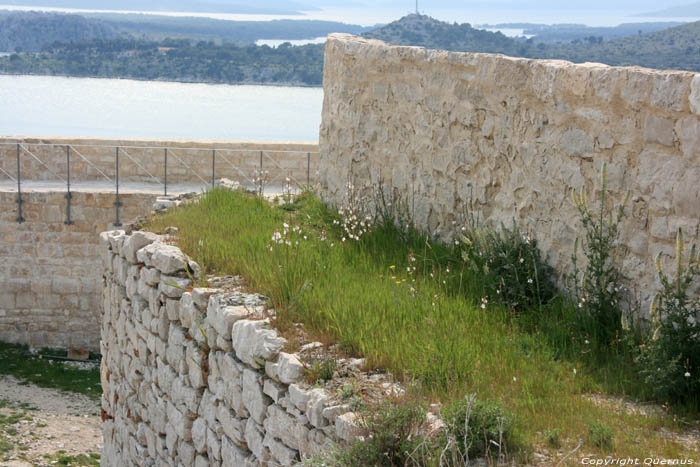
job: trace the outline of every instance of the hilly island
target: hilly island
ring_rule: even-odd
[[[99,15],[95,17],[38,13],[0,14],[0,51],[7,51],[6,56],[0,57],[0,73],[46,75],[239,84],[275,84],[321,86],[323,70],[323,44],[295,46],[286,43],[277,48],[255,45],[255,40],[274,37],[282,39],[304,39],[324,36],[331,32],[347,32],[396,44],[465,52],[498,53],[516,57],[567,60],[578,63],[593,62],[623,66],[637,65],[651,68],[700,71],[700,21],[645,33],[638,33],[608,40],[602,36],[593,35],[580,39],[580,27],[575,40],[552,42],[550,29],[543,28],[543,40],[508,37],[501,33],[474,28],[468,23],[461,24],[442,22],[425,15],[411,14],[389,24],[375,28],[319,21],[251,22],[246,23],[192,18],[139,17],[132,15]],[[620,31],[632,32],[635,28],[619,26]],[[218,33],[206,32],[210,26],[216,26]]]

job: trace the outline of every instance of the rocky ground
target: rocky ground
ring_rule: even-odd
[[[0,465],[11,467],[40,466],[74,466],[99,465],[99,458],[102,448],[102,435],[99,402],[83,395],[44,388],[22,382],[10,376],[0,376]]]

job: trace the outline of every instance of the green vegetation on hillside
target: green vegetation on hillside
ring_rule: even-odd
[[[231,44],[216,45],[211,42],[192,43],[186,40],[168,40],[160,42],[152,42],[127,39],[85,41],[63,44],[59,42],[40,54],[14,54],[0,58],[0,73],[54,75],[63,75],[83,77],[126,78],[133,79],[220,83],[279,83],[299,85],[320,85],[322,77],[323,45],[309,45],[293,47],[283,45],[277,48],[250,46],[241,47]]]
[[[426,403],[440,401],[448,404],[453,439],[464,440],[465,403],[451,405],[476,392],[480,402],[474,405],[474,424],[492,435],[503,419],[503,452],[522,462],[535,462],[531,450],[556,449],[544,462],[554,464],[581,442],[585,446],[578,454],[645,458],[651,455],[672,458],[693,457],[698,453],[662,435],[665,430],[675,431],[697,424],[678,413],[676,418],[650,410],[648,416],[626,411],[605,393],[645,399],[651,389],[640,383],[622,339],[610,343],[585,333],[587,318],[569,298],[546,291],[545,269],[537,268],[536,243],[518,234],[482,237],[469,223],[459,242],[445,245],[414,230],[405,212],[381,197],[377,200],[384,208],[371,214],[364,200],[349,190],[348,202],[335,212],[310,193],[276,206],[241,192],[211,190],[195,205],[187,205],[151,219],[149,228],[158,232],[170,226],[179,227],[178,244],[210,273],[244,275],[253,290],[270,296],[276,313],[275,325],[283,331],[300,321],[312,339],[339,344],[349,355],[366,357],[369,368],[384,368],[407,383],[410,396]],[[418,438],[409,439],[421,410],[408,409],[396,411],[377,410],[366,422],[376,435],[352,452],[373,465],[402,465]],[[502,262],[505,267],[519,270],[502,282],[485,280],[484,270],[469,259],[474,256],[501,259],[501,255],[521,260]],[[434,455],[432,443],[424,454]]]
[[[474,29],[468,24],[457,25],[441,22],[425,16],[411,15],[364,35],[399,45],[421,46],[455,51],[500,53],[512,56],[531,58],[563,59],[575,62],[598,62],[610,65],[629,66],[633,65],[659,69],[675,69],[693,71],[700,71],[700,22],[690,23],[661,31],[605,41],[601,37],[591,36],[583,40],[576,40],[571,43],[552,44],[538,43],[532,39],[526,41],[509,38],[500,33],[495,33]]]
[[[80,15],[49,14],[30,12],[25,13],[21,12],[12,13],[0,12],[0,52],[39,52],[45,45],[58,41],[63,41],[67,42],[94,39],[112,39],[120,36],[117,28],[100,20],[94,19],[87,19]]]

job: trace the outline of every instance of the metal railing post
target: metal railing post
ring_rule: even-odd
[[[122,204],[119,197],[119,148],[117,145],[116,149],[115,160],[116,198],[114,205],[115,206],[116,216],[114,226],[121,226],[120,217],[120,208]]]
[[[259,164],[260,164],[259,171],[259,175],[260,193],[261,197],[263,195],[262,190],[263,192],[263,152],[261,149],[260,153],[260,157]]]
[[[17,145],[17,199],[16,201],[18,205],[18,213],[17,222],[21,225],[25,220],[22,214],[22,207],[23,203],[21,191],[21,175],[20,156],[21,148],[19,142]]]
[[[310,187],[310,160],[311,154],[309,151],[307,154],[307,188]]]
[[[168,184],[167,177],[168,157],[168,150],[166,147],[164,150],[164,196],[167,196],[167,182]]]
[[[216,151],[214,148],[212,151],[212,170],[211,187],[214,188],[215,184],[215,165]]]
[[[67,186],[67,193],[65,194],[65,198],[67,202],[66,207],[66,220],[63,224],[69,225],[73,224],[71,217],[71,202],[72,196],[70,186],[70,146],[66,144],[66,163],[67,167],[66,171],[67,177],[66,176]]]

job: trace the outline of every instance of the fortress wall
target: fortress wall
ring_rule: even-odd
[[[216,150],[215,163],[216,178],[227,178],[238,181],[244,185],[254,178],[255,173],[260,167],[260,151],[263,150],[263,170],[268,171],[268,179],[279,186],[288,177],[305,184],[307,173],[307,156],[310,151],[310,182],[315,183],[318,164],[318,145],[309,143],[280,143],[200,140],[123,140],[119,139],[38,137],[34,138],[0,138],[0,147],[0,181],[9,179],[2,169],[16,178],[17,166],[17,148],[15,143],[19,143],[38,158],[41,163],[25,151],[20,150],[22,179],[44,181],[65,179],[66,169],[66,145],[71,145],[71,180],[76,181],[96,180],[104,182],[115,177],[115,146],[120,146],[119,174],[121,182],[136,182],[157,183],[151,175],[161,183],[164,179],[165,163],[164,147],[168,147],[168,183],[210,183],[212,174],[212,150]],[[80,155],[92,163],[87,163]]]
[[[165,243],[166,239],[148,232],[111,231],[102,233],[99,253],[103,260],[104,298],[101,350],[101,371],[104,447],[101,461],[103,466],[181,465],[186,466],[289,466],[320,451],[353,442],[359,431],[358,417],[335,391],[308,384],[300,355],[283,351],[287,342],[270,325],[265,312],[265,298],[255,294],[193,287],[191,274],[198,269],[178,248]]]
[[[417,225],[448,239],[468,203],[492,225],[514,221],[535,237],[553,265],[561,272],[569,272],[574,239],[584,235],[571,194],[585,188],[593,207],[600,196],[600,174],[603,163],[607,163],[608,184],[613,204],[621,203],[628,191],[631,196],[621,230],[622,268],[637,299],[646,304],[658,286],[653,260],[659,251],[665,253],[664,261],[670,265],[677,228],[683,228],[687,242],[697,241],[700,217],[700,76],[689,72],[667,71],[524,59],[488,54],[460,53],[391,46],[382,42],[338,34],[330,36],[326,46],[320,168],[321,192],[328,201],[341,203],[349,180],[367,192],[381,183],[408,202]]]
[[[17,194],[10,192],[0,192],[0,261],[3,266],[0,270],[0,341],[26,344],[36,347],[71,347],[98,350],[100,338],[101,294],[102,282],[101,265],[98,253],[98,234],[111,226],[115,219],[114,194],[73,192],[71,214],[74,224],[65,224],[65,192],[49,191],[23,193],[23,224],[17,223]],[[120,194],[122,204],[121,219],[131,219],[148,213],[156,198],[155,194],[129,194]]]

